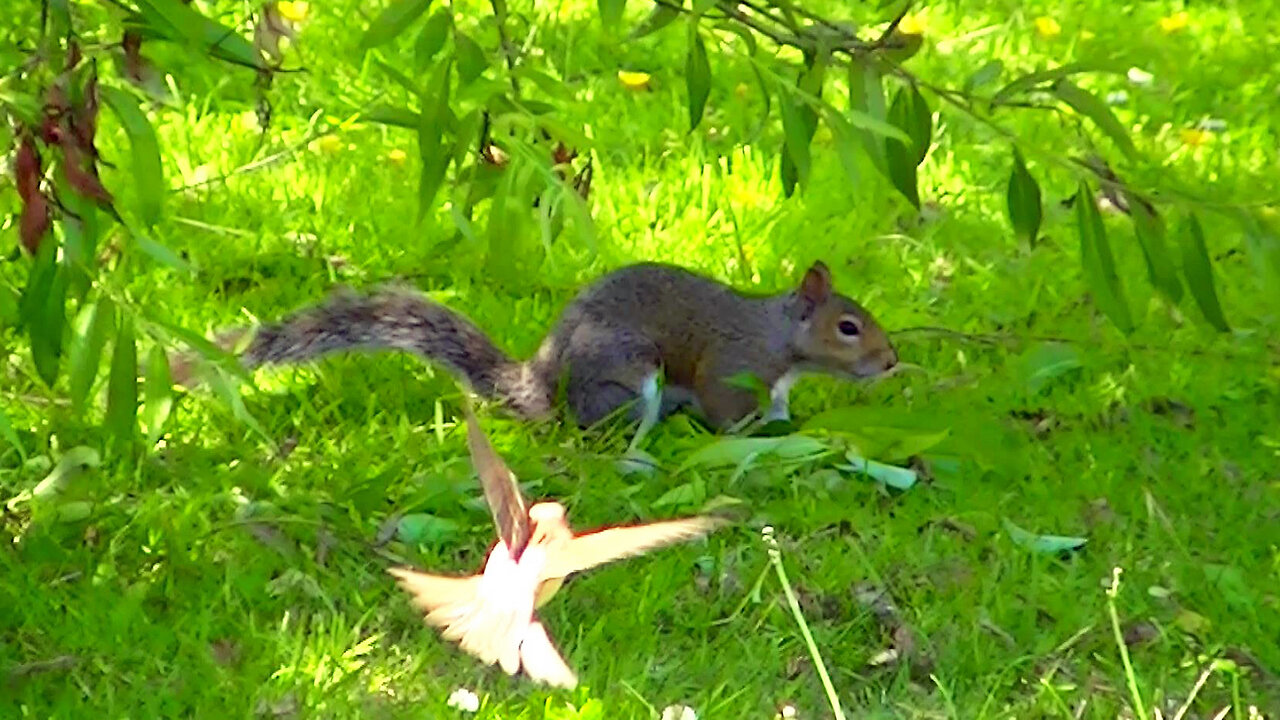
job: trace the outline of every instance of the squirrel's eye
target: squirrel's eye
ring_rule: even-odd
[[[849,337],[853,337],[860,334],[860,330],[857,324],[851,320],[841,320],[838,325],[838,330],[840,334]]]

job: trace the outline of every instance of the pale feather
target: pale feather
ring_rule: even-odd
[[[535,619],[529,625],[524,635],[521,645],[521,660],[525,674],[533,680],[557,687],[572,689],[577,686],[577,678],[554,645],[542,624]]]
[[[649,550],[702,536],[726,523],[724,519],[709,517],[695,517],[686,519],[658,522],[648,524],[610,528],[578,536],[566,543],[548,559],[542,575],[542,579],[560,578],[622,558],[639,555]]]
[[[528,506],[520,491],[516,478],[496,452],[480,427],[470,406],[470,402],[466,402],[463,407],[468,426],[467,435],[469,450],[500,538],[511,551],[513,557],[519,559],[529,540],[531,530],[528,515]]]

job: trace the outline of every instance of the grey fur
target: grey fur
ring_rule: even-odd
[[[725,426],[756,409],[753,392],[722,383],[723,379],[742,372],[754,374],[769,387],[789,371],[819,369],[853,377],[896,362],[896,354],[874,319],[852,300],[830,292],[828,272],[818,263],[805,278],[827,291],[819,301],[806,300],[805,290],[755,297],[678,267],[644,262],[613,271],[582,291],[563,313],[532,359],[518,362],[496,346],[487,335],[465,317],[410,290],[386,288],[366,296],[348,291],[258,331],[244,356],[245,366],[303,362],[332,352],[361,349],[403,350],[446,365],[481,396],[502,401],[521,417],[538,418],[550,415],[558,379],[568,372],[567,399],[579,423],[590,426],[640,396],[647,378],[660,371],[666,375],[662,415],[688,404],[701,410],[714,425]],[[832,348],[834,340],[816,336],[822,311],[830,318],[852,313],[864,322],[867,349]],[[638,403],[631,410],[635,418],[642,412]]]

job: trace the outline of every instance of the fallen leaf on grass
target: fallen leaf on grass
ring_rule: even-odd
[[[836,467],[851,472],[868,476],[891,487],[901,490],[907,490],[914,486],[919,477],[917,472],[909,468],[905,468],[889,465],[860,457],[850,452],[846,457],[848,464]]]
[[[1013,543],[1037,553],[1054,554],[1078,549],[1086,545],[1087,539],[1081,537],[1034,534],[1018,526],[1006,518],[1002,521]]]

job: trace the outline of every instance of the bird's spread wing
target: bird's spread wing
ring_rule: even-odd
[[[606,529],[596,532],[577,536],[549,558],[543,572],[544,579],[562,577],[622,558],[641,554],[652,549],[701,536],[726,523],[724,519],[709,517],[695,517],[685,519]]]
[[[464,412],[468,427],[468,446],[500,538],[510,550],[512,557],[518,560],[526,547],[530,536],[530,528],[527,505],[520,491],[516,478],[496,452],[483,432],[468,401],[464,403]]]
[[[574,689],[577,684],[577,677],[567,664],[550,639],[543,625],[539,621],[535,620],[529,624],[521,644],[520,657],[524,671],[532,680],[567,689]]]
[[[405,568],[391,568],[387,571],[396,578],[401,588],[408,592],[415,606],[425,613],[426,622],[435,627],[447,627],[456,621],[474,603],[480,582],[480,576],[452,577],[428,574]]]

